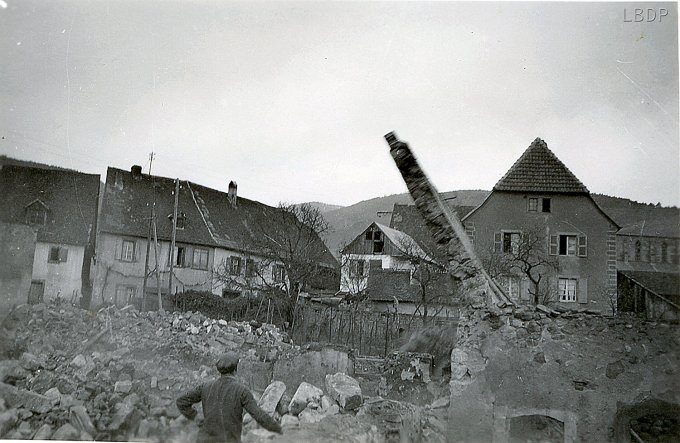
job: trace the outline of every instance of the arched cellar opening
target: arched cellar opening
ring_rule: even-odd
[[[635,404],[619,405],[613,427],[613,440],[619,442],[630,442],[661,443],[680,442],[680,405],[657,399],[650,399]]]
[[[564,422],[551,417],[543,415],[525,415],[514,417],[508,419],[509,430],[508,441],[510,443],[560,443],[564,442]]]

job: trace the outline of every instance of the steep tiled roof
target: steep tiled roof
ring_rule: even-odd
[[[182,243],[199,244],[258,253],[257,236],[272,229],[293,229],[291,220],[286,218],[290,214],[285,214],[276,208],[238,196],[236,206],[230,204],[227,193],[190,182],[180,180],[178,211],[185,214],[185,228],[177,230],[176,241]],[[143,237],[147,236],[151,205],[154,198],[153,191],[155,187],[156,211],[158,215],[157,231],[159,239],[170,240],[172,232],[172,220],[167,217],[173,213],[175,183],[174,179],[143,174],[134,179],[132,172],[109,167],[107,174],[107,179],[102,209],[100,226],[102,232]],[[337,262],[317,235],[313,244],[324,251],[322,263],[337,268]]]
[[[680,274],[676,273],[644,272],[642,271],[621,271],[622,274],[641,285],[648,290],[662,296],[672,297],[672,298],[676,299],[680,297]]]
[[[71,171],[9,165],[0,168],[0,221],[17,224],[25,224],[27,208],[38,205],[46,211],[46,221],[44,225],[34,225],[37,229],[37,240],[41,242],[87,246],[90,230],[95,226],[99,188],[99,175],[87,174]]]
[[[522,155],[501,179],[496,184],[493,189],[499,191],[536,192],[565,193],[588,193],[589,191],[555,155],[540,138],[536,138]]]

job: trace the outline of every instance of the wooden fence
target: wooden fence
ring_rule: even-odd
[[[300,316],[297,320],[298,324],[293,332],[292,336],[295,343],[300,344],[312,342],[325,342],[344,345],[357,350],[360,355],[385,356],[397,349],[407,341],[412,331],[422,328],[423,324],[420,316],[390,312],[378,312],[354,306],[331,306],[310,302],[306,302],[300,308]],[[457,318],[436,318],[430,317],[430,324],[453,324],[457,323]]]

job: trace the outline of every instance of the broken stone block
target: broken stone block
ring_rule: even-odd
[[[126,426],[134,413],[135,407],[139,400],[136,394],[131,394],[125,398],[122,402],[117,403],[115,407],[115,411],[108,429],[116,431],[125,425]]]
[[[450,404],[450,397],[446,396],[445,397],[441,397],[436,400],[430,404],[430,408],[433,409],[438,409],[448,407]]]
[[[535,352],[533,359],[534,362],[542,364],[546,363],[544,352],[540,351],[536,353]]]
[[[34,440],[47,440],[51,438],[52,436],[53,430],[52,426],[46,423],[41,426],[33,437]]]
[[[299,419],[296,417],[292,415],[283,415],[281,419],[281,426],[285,428],[295,427],[299,426]]]
[[[70,424],[66,423],[58,429],[52,436],[52,440],[78,440],[80,436],[80,432],[76,429]]]
[[[57,387],[53,387],[48,390],[43,395],[51,400],[53,405],[54,405],[58,404],[61,400],[62,394]]]
[[[327,410],[323,412],[324,416],[330,416],[335,415],[340,413],[340,406],[337,404],[333,404]]]
[[[283,416],[289,413],[289,406],[291,399],[289,395],[284,392],[276,408],[276,412],[281,416]]]
[[[340,372],[333,375],[328,374],[325,381],[327,392],[330,397],[337,401],[340,406],[346,410],[353,410],[359,408],[363,401],[361,389],[358,382],[353,378],[343,373]]]
[[[16,424],[18,420],[18,415],[16,409],[11,409],[0,414],[0,438],[6,435]]]
[[[125,394],[129,393],[132,388],[132,381],[128,380],[120,380],[122,381],[117,381],[114,386],[114,392],[124,393]]]
[[[324,414],[314,409],[307,408],[301,412],[298,417],[300,424],[316,423],[322,420],[325,416]]]
[[[332,405],[336,404],[335,400],[334,400],[330,397],[327,395],[323,395],[321,399],[321,406],[322,410],[327,411]]]
[[[32,431],[30,423],[26,421],[22,422],[21,422],[17,430],[22,439],[26,439],[31,435],[33,431]]]
[[[289,405],[289,412],[293,415],[298,415],[301,411],[305,409],[308,403],[313,400],[320,401],[321,396],[323,395],[323,391],[310,383],[302,382],[296,391]]]
[[[622,361],[618,360],[619,361],[613,362],[608,364],[606,370],[606,376],[611,379],[615,379],[616,378],[625,371],[625,368]]]
[[[0,398],[4,398],[7,402],[9,404],[15,407],[23,406],[25,408],[37,413],[47,413],[52,407],[52,400],[45,396],[33,392],[20,389],[4,383],[0,383]]]
[[[284,393],[285,393],[286,387],[284,383],[280,381],[273,381],[265,390],[258,402],[258,405],[266,412],[271,415],[273,415]]]
[[[80,368],[84,367],[87,363],[87,362],[86,358],[81,354],[79,354],[71,360],[71,365]]]
[[[72,426],[80,431],[84,431],[91,435],[95,434],[95,428],[84,406],[75,406],[70,409],[70,414],[69,421]]]
[[[30,374],[27,370],[22,367],[20,361],[14,360],[5,360],[0,362],[0,382],[14,384],[16,381],[26,379]]]
[[[158,380],[156,376],[153,376],[151,379],[150,386],[152,389],[156,389],[158,386]]]
[[[44,366],[44,362],[34,355],[25,351],[20,358],[21,366],[25,369],[29,371],[35,371],[42,368]]]

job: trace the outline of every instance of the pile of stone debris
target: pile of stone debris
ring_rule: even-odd
[[[111,440],[154,439],[166,440],[192,428],[179,414],[174,402],[179,393],[214,375],[214,357],[228,350],[236,350],[246,359],[265,361],[299,351],[299,347],[293,346],[288,336],[273,325],[210,319],[199,313],[139,312],[130,307],[119,309],[112,307],[93,312],[68,306],[39,304],[34,306],[22,305],[12,311],[3,321],[0,333],[4,338],[0,348],[0,438],[80,440],[102,439]]]
[[[241,365],[250,373],[252,368],[282,366],[290,371],[327,353],[332,360],[343,353],[326,349],[314,352],[293,345],[286,333],[269,324],[215,320],[198,313],[140,312],[131,307],[121,308],[109,307],[95,312],[64,305],[22,305],[10,312],[0,326],[0,402],[0,439],[34,439],[180,442],[192,440],[198,430],[196,423],[181,416],[175,404],[178,395],[197,384],[216,376],[215,357],[229,350],[236,350],[242,357]],[[342,372],[321,373],[312,377],[313,368],[308,368],[305,382],[290,376],[277,381],[266,378],[264,393],[254,392],[261,406],[283,424],[285,434],[276,438],[281,441],[383,441],[390,432],[397,441],[405,433],[428,437],[428,441],[443,441],[444,425],[436,417],[445,405],[424,408],[397,401],[363,395],[358,381]],[[245,441],[262,441],[273,437],[246,415]],[[328,364],[321,361],[318,366],[327,370]]]

